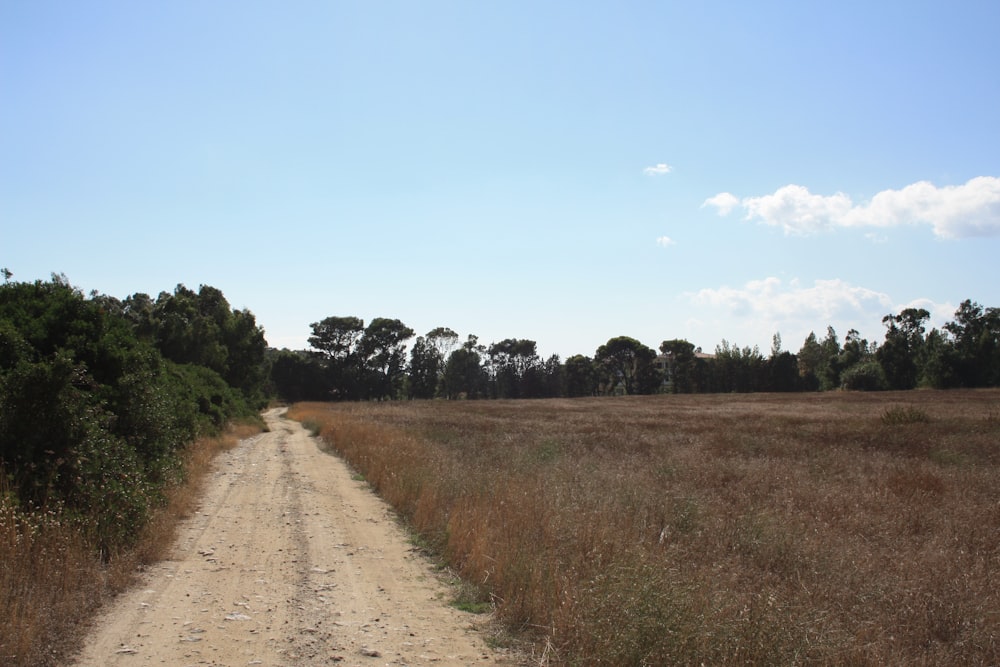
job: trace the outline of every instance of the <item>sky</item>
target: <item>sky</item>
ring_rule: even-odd
[[[666,339],[683,338],[711,353],[721,343],[770,351],[775,333],[795,353],[812,330],[822,339],[831,325],[842,340],[852,327],[872,343],[884,340],[883,317],[913,306],[928,309],[933,327],[946,323],[964,299],[1000,307],[1000,3],[992,1],[686,2],[193,1],[147,2],[4,0],[0,4],[0,263],[19,281],[48,280],[55,272],[82,290],[119,297],[212,285],[236,308],[251,310],[272,347],[306,348],[311,324],[331,315],[398,318],[421,335],[442,325],[487,345],[507,338],[534,339],[541,355],[591,355],[613,336],[630,336],[655,349]]]

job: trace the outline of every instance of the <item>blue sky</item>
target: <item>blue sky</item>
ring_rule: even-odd
[[[273,347],[305,348],[310,324],[330,315],[399,318],[421,334],[443,325],[487,343],[507,338],[533,338],[543,355],[591,354],[612,336],[629,335],[654,348],[667,338],[685,338],[710,352],[722,341],[769,350],[774,332],[795,352],[810,331],[858,329],[868,340],[883,340],[882,316],[909,306],[926,307],[940,326],[965,298],[1000,307],[1000,3],[994,2],[255,2],[59,2],[7,0],[0,5],[0,263],[26,282],[63,272],[79,288],[120,297],[209,284],[222,290],[234,307],[253,310]]]

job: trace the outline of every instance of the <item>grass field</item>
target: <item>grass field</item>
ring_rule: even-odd
[[[492,602],[497,617],[514,635],[528,638],[539,662],[576,665],[751,664],[999,664],[1000,652],[1000,390],[939,392],[668,396],[532,401],[453,401],[295,405],[288,414],[310,425],[386,498],[482,601]]]

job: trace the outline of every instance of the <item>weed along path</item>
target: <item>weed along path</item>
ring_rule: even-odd
[[[265,416],[271,431],[246,441],[218,457],[199,512],[182,524],[170,558],[149,570],[136,588],[119,598],[95,624],[76,661],[77,666],[214,665],[246,666],[353,665],[485,665],[512,664],[490,650],[474,626],[480,618],[447,606],[450,592],[408,542],[388,507],[362,483],[354,480],[341,459],[323,453],[300,425],[271,410]]]

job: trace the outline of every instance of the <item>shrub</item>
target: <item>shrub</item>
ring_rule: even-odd
[[[858,364],[847,369],[841,375],[841,385],[843,389],[863,391],[878,391],[885,390],[888,385],[884,370],[877,361],[869,361]]]
[[[925,410],[912,406],[894,406],[888,408],[882,413],[881,420],[883,424],[890,425],[897,425],[919,423],[926,423],[931,421],[929,415]]]

